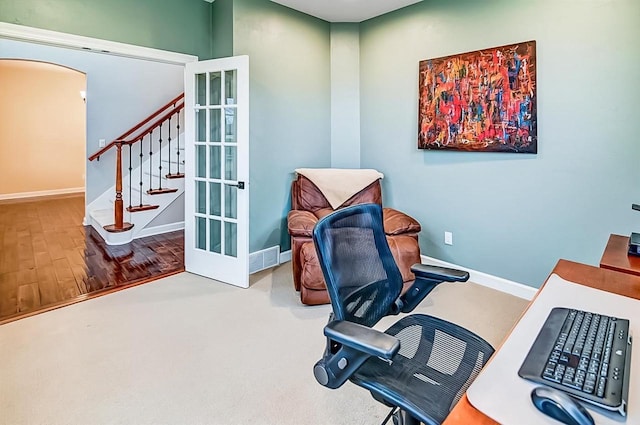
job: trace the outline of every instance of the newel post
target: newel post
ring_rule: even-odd
[[[115,187],[116,195],[114,205],[114,216],[115,224],[104,226],[104,229],[110,232],[121,232],[129,230],[133,227],[133,224],[124,222],[124,207],[122,195],[122,141],[117,139],[115,145],[117,149],[116,154],[116,180]]]

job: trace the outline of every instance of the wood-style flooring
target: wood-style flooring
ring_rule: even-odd
[[[84,214],[84,196],[72,196],[63,198],[0,203],[0,324],[139,284],[184,271],[184,232],[179,231],[137,239],[128,244],[109,247],[93,228],[82,225]]]

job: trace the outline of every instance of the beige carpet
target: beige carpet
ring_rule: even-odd
[[[315,382],[311,370],[325,346],[322,331],[329,312],[328,306],[308,307],[302,305],[292,287],[290,262],[275,269],[253,275],[250,289],[240,289],[185,273],[15,322],[0,326],[0,424],[278,424],[379,424],[388,410],[373,400],[366,391],[348,383],[338,390],[327,390]],[[527,305],[527,301],[470,283],[441,285],[417,310],[456,322],[478,333],[494,345],[499,343]],[[380,323],[383,328],[398,318]]]

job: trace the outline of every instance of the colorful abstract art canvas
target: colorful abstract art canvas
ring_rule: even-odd
[[[525,42],[433,59],[422,60],[419,65],[418,148],[423,149],[492,152],[537,153],[536,67],[536,41]]]

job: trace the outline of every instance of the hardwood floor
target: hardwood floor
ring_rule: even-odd
[[[82,226],[84,214],[84,196],[74,196],[62,198],[0,203],[0,324],[150,281],[184,271],[184,231],[179,231],[137,239],[126,245],[108,246],[93,228]]]

